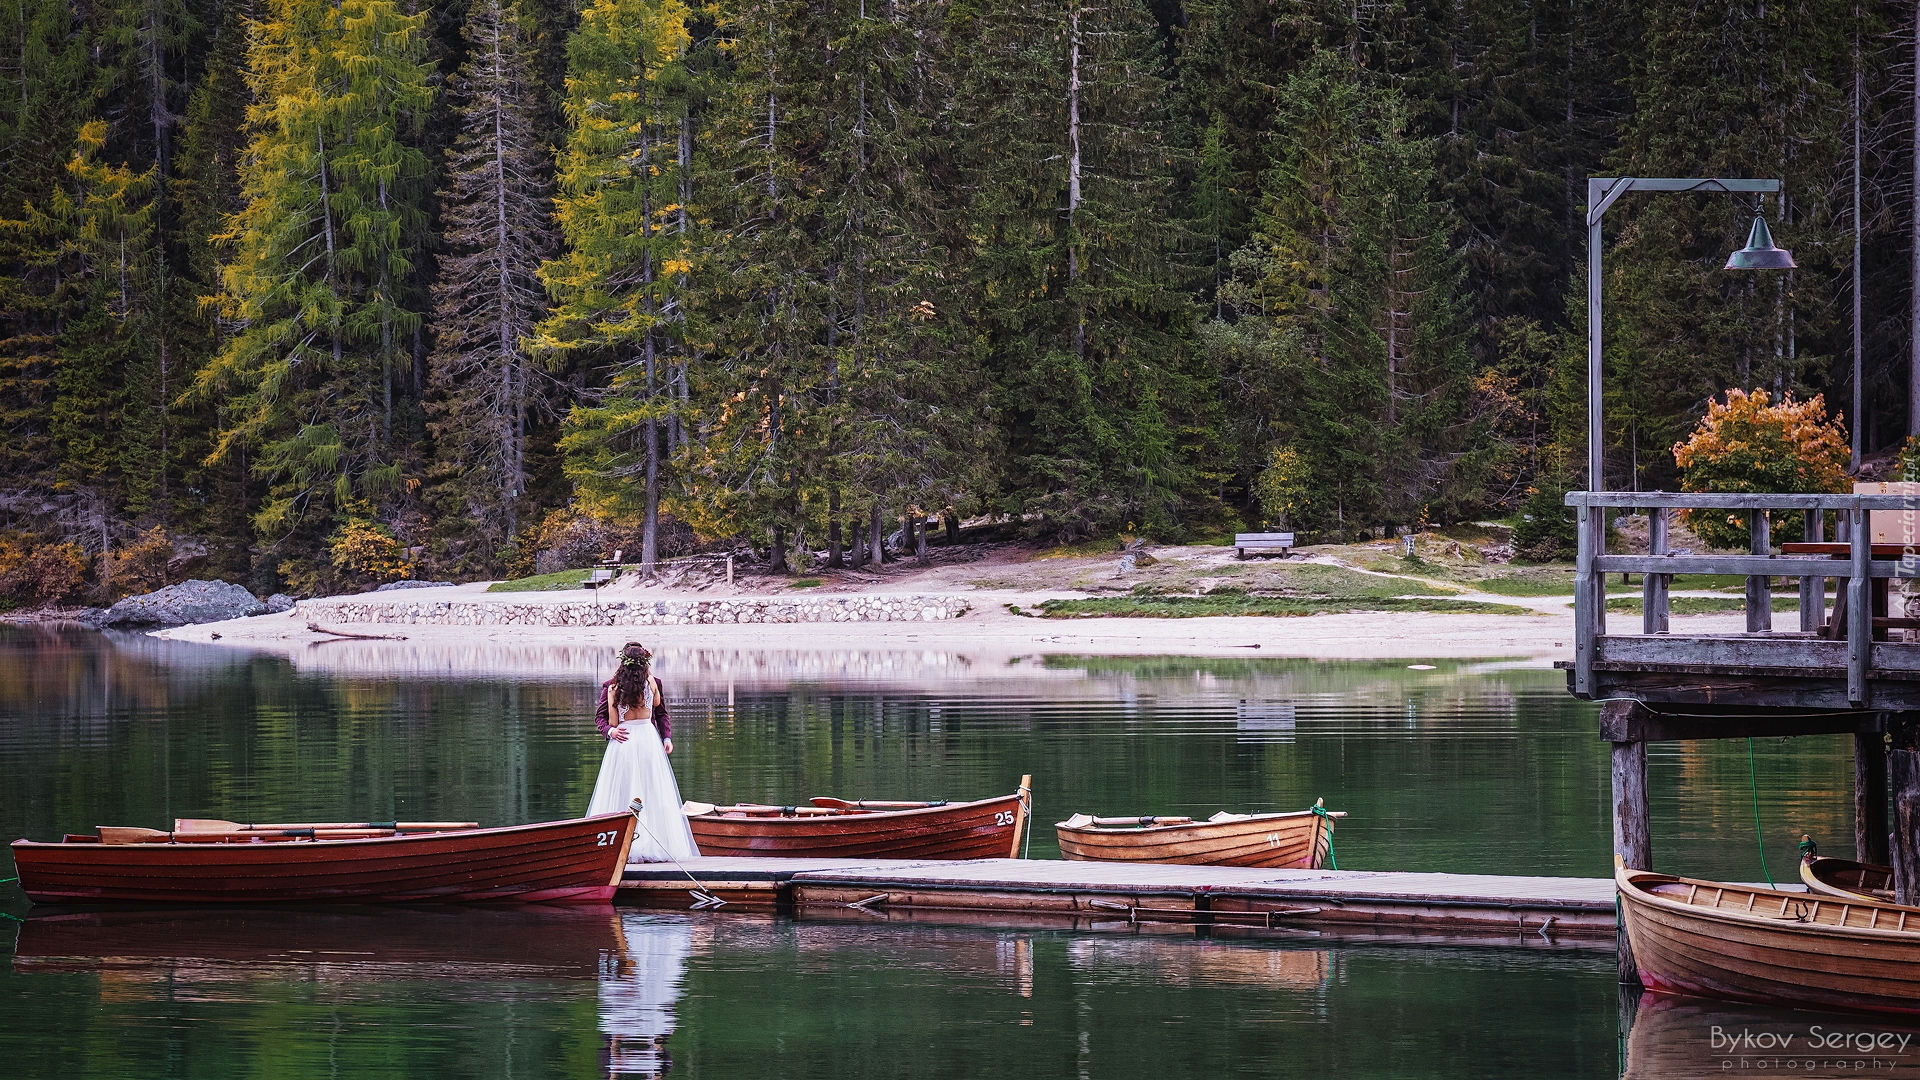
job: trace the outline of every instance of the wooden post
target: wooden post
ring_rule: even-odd
[[[1669,595],[1671,575],[1648,573],[1643,576],[1643,633],[1651,635],[1669,633]],[[1662,507],[1648,508],[1649,538],[1649,556],[1662,556],[1668,553],[1670,509]]]
[[[1575,584],[1575,664],[1574,693],[1581,696],[1590,696],[1594,691],[1593,665],[1600,638],[1605,632],[1604,616],[1605,606],[1604,575],[1595,572],[1594,559],[1597,554],[1597,538],[1604,530],[1604,508],[1582,505],[1577,508],[1577,546]]]
[[[1885,733],[1877,732],[1855,734],[1855,857],[1856,861],[1885,865],[1889,863],[1887,806],[1888,764]]]
[[[1765,575],[1748,576],[1746,583],[1746,626],[1749,633],[1770,632],[1772,628],[1771,611],[1771,579]],[[1749,510],[1751,553],[1760,556],[1770,555],[1770,521],[1768,511],[1760,509]]]
[[[1029,804],[1031,800],[1031,774],[1022,776],[1018,792],[1019,797],[1016,808],[1012,842],[1008,858],[1021,858],[1021,841],[1028,826],[1029,812]]]
[[[1800,610],[1799,627],[1802,632],[1818,632],[1825,624],[1825,578],[1815,577],[1804,577],[1800,579]],[[1809,542],[1820,542],[1824,540],[1824,512],[1816,509],[1804,512],[1804,539]]]
[[[1648,798],[1646,744],[1642,742],[1617,742],[1611,744],[1614,851],[1629,869],[1651,870],[1650,809]],[[1623,925],[1618,936],[1618,979],[1622,984],[1637,985],[1640,980],[1629,942]],[[1618,702],[1623,707],[1637,706],[1638,702]],[[1604,707],[1612,707],[1617,703],[1610,701]]]
[[[1910,905],[1920,898],[1920,750],[1896,746],[1887,752],[1888,783],[1892,794],[1891,862],[1894,872],[1895,903]]]
[[[1868,673],[1871,665],[1873,601],[1871,593],[1870,566],[1871,539],[1866,512],[1858,508],[1857,504],[1846,511],[1850,541],[1850,574],[1847,584],[1848,614],[1846,631],[1848,646],[1848,700],[1850,705],[1861,707],[1869,704]]]

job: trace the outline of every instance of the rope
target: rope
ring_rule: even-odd
[[[16,882],[20,879],[17,877],[0,878],[0,884]]]
[[[24,919],[18,916],[4,912],[0,912],[0,917],[18,923],[24,923]]]
[[[1753,740],[1750,736],[1747,740],[1749,754],[1750,786],[1756,833],[1756,841],[1762,869],[1770,888],[1777,888],[1767,866],[1757,791],[1757,774],[1755,766]]]
[[[1325,809],[1320,803],[1316,802],[1316,804],[1310,808],[1315,815],[1325,820],[1325,832],[1328,848],[1329,869],[1338,870],[1333,833],[1333,820]]]

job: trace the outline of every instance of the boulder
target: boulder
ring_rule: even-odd
[[[295,599],[283,593],[275,593],[268,597],[265,603],[267,612],[271,614],[285,613],[292,610],[296,605]]]
[[[443,587],[451,587],[456,583],[436,581],[401,580],[383,584],[377,587],[373,592],[384,592],[409,589]]]
[[[268,610],[268,606],[243,587],[222,581],[193,580],[170,586],[154,592],[122,599],[109,608],[101,621],[102,625],[118,627],[166,627],[219,621],[262,614]]]

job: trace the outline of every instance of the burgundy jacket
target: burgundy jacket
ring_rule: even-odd
[[[663,741],[671,737],[671,724],[664,692],[657,677],[650,676],[653,680],[654,705],[651,718]],[[609,705],[610,693],[613,680],[609,680],[601,685],[596,704],[595,717],[596,726],[602,737],[606,737],[614,723],[611,718]]]

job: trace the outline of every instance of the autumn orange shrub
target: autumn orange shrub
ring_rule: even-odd
[[[1766,390],[1729,389],[1724,402],[1710,400],[1707,412],[1688,440],[1672,448],[1684,491],[1754,493],[1798,492],[1835,493],[1850,490],[1848,438],[1840,418],[1827,418],[1823,395],[1797,402],[1789,392],[1775,405]],[[1747,514],[1692,510],[1684,514],[1687,526],[1708,543],[1719,548],[1745,548],[1750,541]],[[1798,538],[1800,514],[1776,514],[1772,524],[1777,535]]]
[[[0,534],[0,610],[23,604],[56,604],[72,599],[82,589],[89,564],[82,549],[71,543],[48,543],[24,533]]]
[[[412,569],[398,540],[390,529],[378,523],[362,520],[350,520],[331,538],[329,546],[330,561],[335,568],[360,579],[382,583],[407,578]]]
[[[170,584],[168,568],[175,549],[165,527],[156,525],[138,536],[132,542],[108,554],[106,577],[114,598],[151,592]]]

